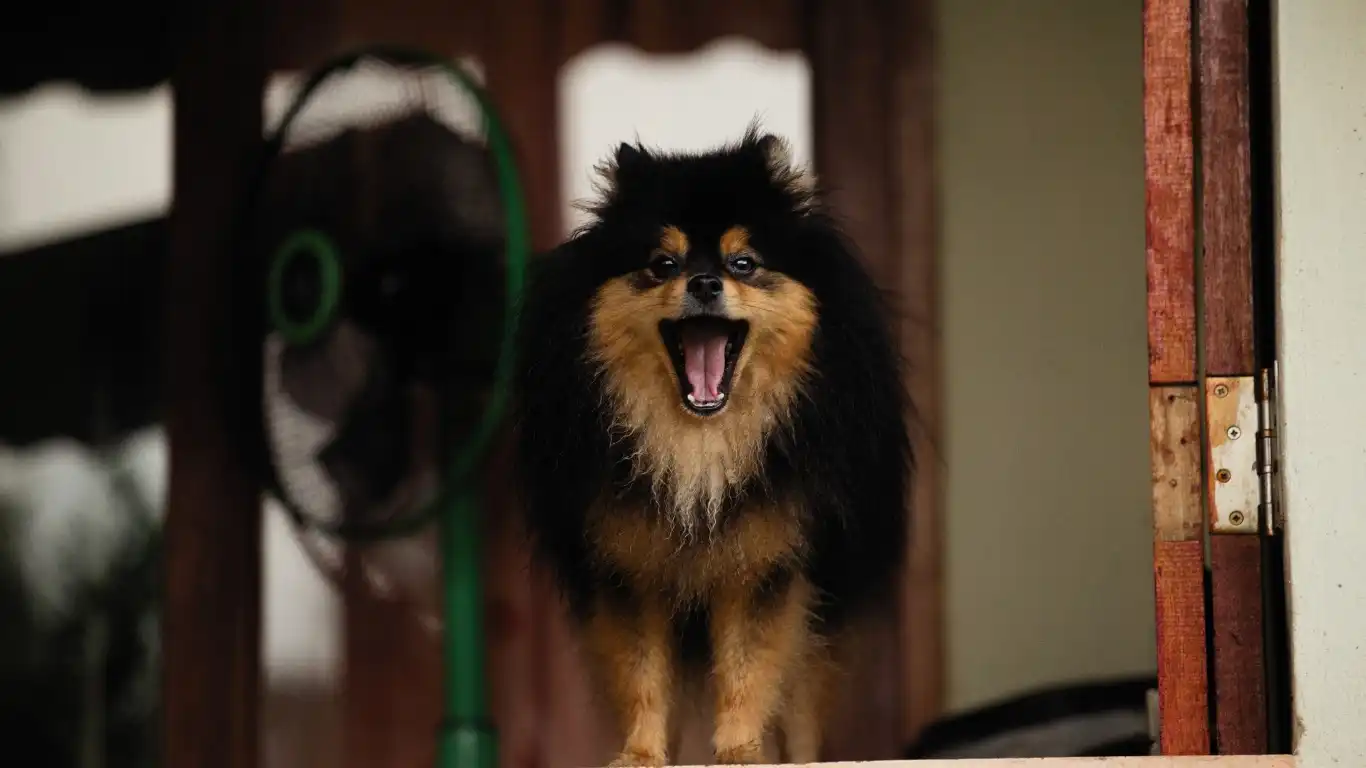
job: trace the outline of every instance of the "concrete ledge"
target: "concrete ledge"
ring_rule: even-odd
[[[1175,757],[1008,757],[991,760],[884,760],[867,763],[814,763],[812,767],[829,768],[1295,768],[1295,757],[1288,754],[1255,754],[1251,757],[1225,753],[1223,756]],[[780,768],[775,765],[756,765],[752,768]]]

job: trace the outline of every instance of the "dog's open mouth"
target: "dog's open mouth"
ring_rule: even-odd
[[[694,317],[675,321],[668,320],[660,322],[660,333],[673,361],[685,406],[693,412],[705,415],[717,413],[726,406],[736,365],[748,332],[748,323],[717,317]]]

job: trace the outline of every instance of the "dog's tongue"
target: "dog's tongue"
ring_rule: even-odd
[[[720,387],[725,365],[725,351],[727,337],[725,333],[716,329],[692,327],[685,327],[682,336],[686,374],[691,385],[694,399],[700,402],[713,402],[720,399]]]

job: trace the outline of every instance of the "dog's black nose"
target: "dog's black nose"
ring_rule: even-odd
[[[714,275],[706,274],[698,274],[690,278],[687,285],[687,290],[694,298],[703,303],[708,303],[716,299],[722,292],[723,288],[720,278]]]

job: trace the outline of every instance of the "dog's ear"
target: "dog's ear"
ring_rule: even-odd
[[[647,159],[646,152],[640,147],[623,141],[617,148],[614,154],[614,159],[616,166],[620,169],[624,168],[629,169],[633,169],[637,167]]]
[[[790,144],[782,138],[773,134],[764,134],[757,141],[758,148],[765,158],[770,170],[786,170],[792,167],[792,154]]]
[[[771,182],[784,190],[800,201],[799,208],[808,208],[814,201],[816,179],[809,169],[799,165],[795,161],[790,143],[783,138],[773,134],[764,134],[755,140],[755,145],[762,156]]]
[[[601,198],[605,201],[616,197],[623,187],[628,187],[650,160],[649,154],[641,147],[623,142],[615,150],[610,157],[599,163],[595,170],[598,177],[597,187]]]
[[[650,157],[646,150],[639,146],[623,142],[617,148],[613,156],[614,176],[614,185],[618,188],[631,186],[632,182],[637,179],[642,171],[649,163]]]

